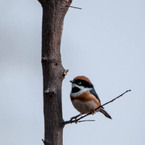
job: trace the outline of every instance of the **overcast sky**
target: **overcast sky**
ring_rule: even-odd
[[[87,118],[97,120],[93,122],[67,125],[64,130],[64,145],[122,145],[145,145],[145,104],[144,106],[145,98],[145,0],[123,0],[119,1],[113,0],[93,0],[89,1],[79,0],[74,0],[72,6],[82,7],[82,11],[70,8],[65,18],[61,49],[63,66],[70,71],[63,82],[63,93],[62,97],[63,105],[63,116],[66,121],[78,113],[72,106],[69,96],[71,88],[70,80],[79,75],[84,75],[90,78],[93,83],[102,103],[104,103],[117,96],[128,89],[131,89],[132,91],[111,104],[108,104],[105,108],[113,118],[111,121],[99,113]],[[0,1],[0,145],[43,145],[42,139],[44,138],[42,83],[41,52],[41,28],[42,12],[41,5],[35,0],[14,0],[4,1]]]

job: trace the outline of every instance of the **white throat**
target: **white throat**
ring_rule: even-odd
[[[72,84],[72,88],[76,87],[80,89],[80,91],[72,93],[72,91],[70,95],[73,97],[76,97],[80,95],[86,91],[88,91],[92,89],[90,88],[86,88],[82,86],[80,86],[76,84]]]

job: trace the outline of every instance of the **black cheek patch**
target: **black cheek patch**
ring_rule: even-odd
[[[81,90],[77,87],[73,87],[75,88],[72,88],[72,93],[75,93],[80,91]]]

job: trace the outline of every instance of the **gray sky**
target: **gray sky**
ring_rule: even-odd
[[[64,130],[64,145],[104,145],[108,144],[113,145],[137,145],[145,145],[145,135],[145,105],[142,103],[145,102],[145,50],[145,1],[141,0],[121,0],[123,1],[107,0],[102,1],[94,0],[89,1],[79,0],[74,0],[72,5],[77,6],[82,8],[82,10],[70,9],[65,18],[61,49],[63,65],[69,72],[63,83],[63,115],[65,120],[79,113],[73,107],[70,100],[69,95],[71,87],[69,81],[78,75],[86,75],[93,83],[102,103],[104,103],[117,96],[126,90],[131,89],[132,91],[115,102],[104,107],[114,120],[109,120],[99,113],[87,118],[90,119],[95,119],[96,122],[75,124],[66,126]],[[0,91],[0,119],[1,123],[0,128],[0,145],[42,145],[43,131],[44,133],[43,124],[42,87],[41,49],[41,25],[42,13],[40,4],[35,0],[14,0],[0,1]]]

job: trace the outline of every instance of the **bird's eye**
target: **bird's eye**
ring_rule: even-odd
[[[81,85],[82,83],[83,82],[78,82],[78,85]]]

